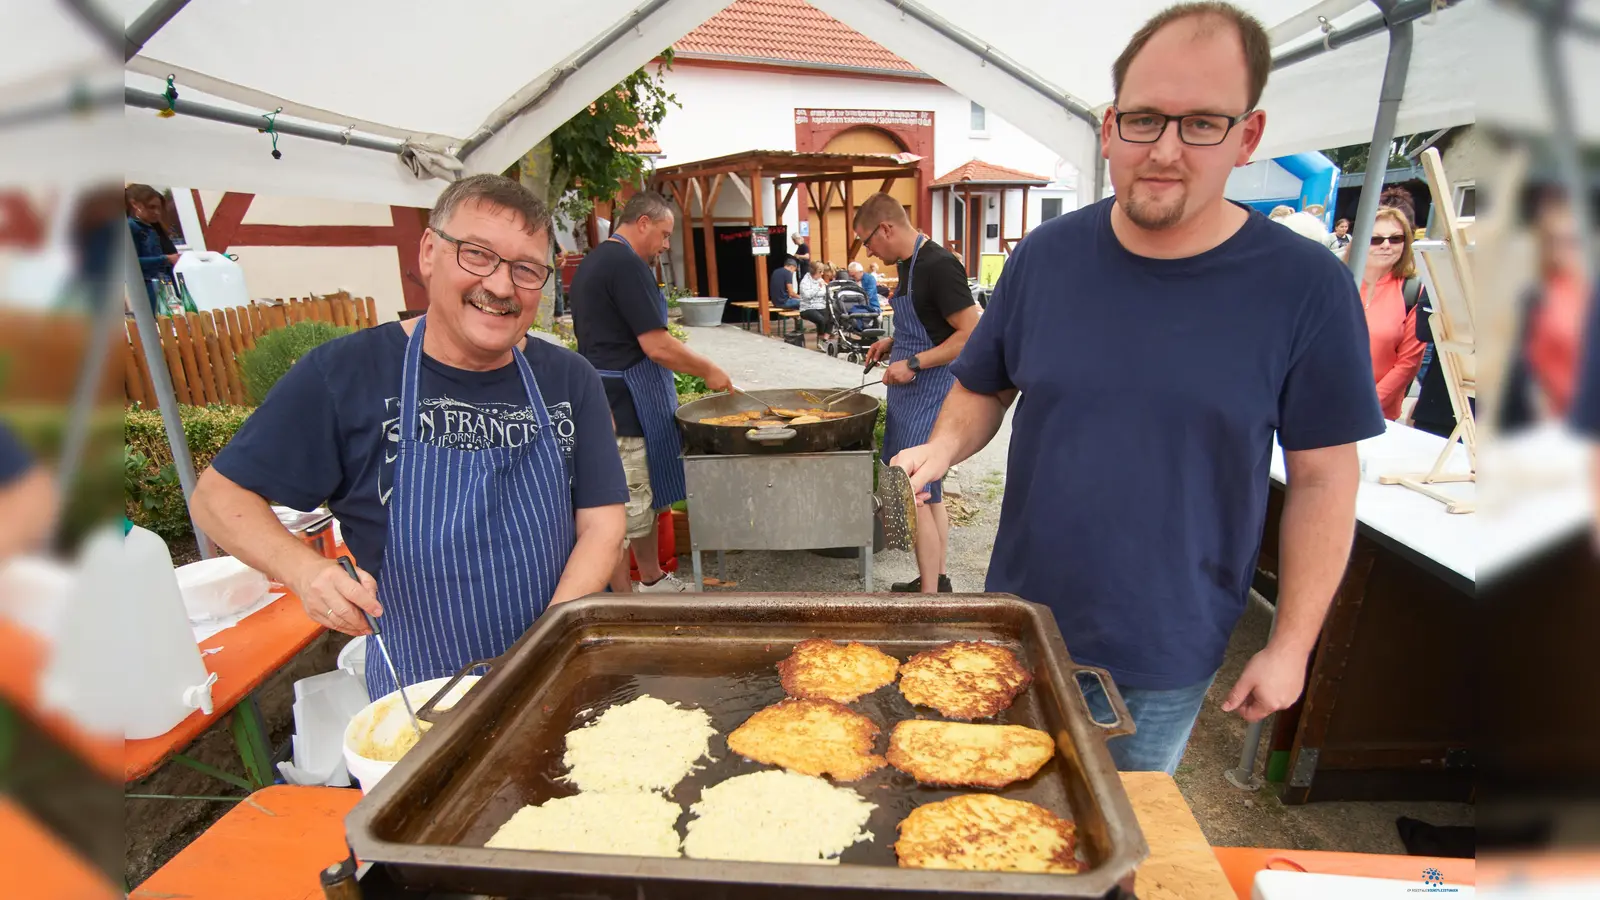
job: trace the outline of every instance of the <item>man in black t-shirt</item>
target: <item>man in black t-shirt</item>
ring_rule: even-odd
[[[418,268],[430,302],[425,316],[361,330],[316,348],[298,360],[201,476],[190,505],[197,524],[233,555],[294,591],[311,620],[351,635],[368,633],[364,614],[380,617],[386,647],[405,685],[454,673],[466,663],[503,654],[548,606],[604,589],[624,535],[627,491],[598,374],[578,355],[528,334],[549,270],[549,211],[528,189],[502,176],[477,175],[453,183],[441,193],[419,245]],[[266,498],[305,511],[327,502],[358,565],[354,578],[286,531]],[[375,698],[398,689],[387,666],[367,668],[367,689]]]
[[[712,391],[726,391],[731,381],[721,368],[667,333],[667,305],[648,263],[668,248],[674,225],[673,209],[661,195],[648,191],[633,195],[622,210],[611,237],[589,252],[574,276],[570,293],[578,352],[601,372],[615,426],[616,442],[628,484],[627,533],[639,571],[641,592],[682,592],[688,587],[660,568],[656,536],[656,513],[683,498],[683,476],[675,414],[677,401],[672,372],[701,376]],[[634,591],[626,552],[619,559],[610,581],[614,593]]]
[[[797,234],[792,238],[796,246],[793,255],[797,262],[799,272],[809,272],[812,259],[811,249],[805,236]]]
[[[878,341],[868,351],[869,362],[886,357],[891,361],[882,379],[888,387],[888,407],[882,458],[886,463],[902,450],[926,443],[953,380],[950,368],[979,319],[961,262],[955,256],[916,231],[898,200],[883,192],[869,197],[856,212],[853,227],[864,248],[879,259],[900,265],[899,292],[894,300],[895,336]],[[948,547],[949,519],[942,502],[942,481],[928,486],[929,500],[917,508],[917,557],[919,576],[911,582],[893,584],[897,592],[948,592],[953,589],[944,570]]]
[[[784,309],[797,309],[799,304],[797,285],[798,261],[793,257],[788,257],[783,266],[772,272],[769,278],[769,301],[772,306]]]

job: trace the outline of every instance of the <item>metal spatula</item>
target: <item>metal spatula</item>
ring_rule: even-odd
[[[406,692],[404,683],[400,678],[384,641],[377,618],[362,608],[362,613],[366,620],[386,665],[399,688],[399,693],[413,727],[420,739],[423,733],[418,717]],[[359,581],[354,565],[348,556],[339,556],[338,563],[351,578]]]
[[[916,538],[916,518],[915,497],[908,475],[903,468],[884,464],[880,460],[878,472],[878,488],[875,497],[885,537],[885,545],[892,549],[909,552],[914,550]]]

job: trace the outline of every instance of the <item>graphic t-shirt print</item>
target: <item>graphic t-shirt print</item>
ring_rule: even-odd
[[[420,400],[416,435],[420,441],[439,447],[470,452],[499,447],[521,448],[540,437],[536,412],[525,404],[498,402],[467,403],[445,396]],[[380,502],[386,505],[393,488],[393,473],[398,454],[400,437],[398,396],[385,399],[386,414],[383,424],[386,439],[383,465],[379,477]],[[571,402],[563,401],[546,408],[570,474],[575,435]]]

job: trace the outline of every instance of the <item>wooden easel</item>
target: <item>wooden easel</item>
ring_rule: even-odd
[[[1433,310],[1428,321],[1434,340],[1434,364],[1441,367],[1457,424],[1431,469],[1427,473],[1381,476],[1380,484],[1404,486],[1444,504],[1449,514],[1473,513],[1475,503],[1450,496],[1432,485],[1476,481],[1477,429],[1472,403],[1477,394],[1473,282],[1468,231],[1473,221],[1458,215],[1439,152],[1431,147],[1423,153],[1424,170],[1432,198],[1432,207],[1444,232],[1442,240],[1418,241],[1412,247]],[[1444,471],[1458,440],[1465,446],[1469,464],[1467,473],[1451,473]]]

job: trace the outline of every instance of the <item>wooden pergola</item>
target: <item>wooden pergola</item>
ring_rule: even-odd
[[[710,294],[719,297],[714,224],[731,220],[714,215],[722,186],[730,183],[749,205],[748,224],[752,227],[764,225],[765,209],[774,209],[773,220],[780,221],[801,186],[812,208],[820,213],[820,241],[827,246],[828,211],[842,201],[847,229],[855,214],[857,181],[878,182],[873,191],[886,193],[899,178],[914,179],[918,198],[923,188],[918,156],[902,155],[780,151],[749,151],[657,169],[651,177],[650,186],[673,200],[679,208],[685,275],[691,287],[699,283],[694,251],[694,207],[698,202],[700,230],[704,243]],[[766,263],[762,256],[753,256],[759,317],[763,334],[770,334]],[[768,208],[762,183],[765,178],[771,178],[774,197]],[[851,232],[848,257],[853,259],[862,244]],[[774,253],[784,254],[788,248],[774,248]]]
[[[998,245],[1001,252],[1007,254],[1027,234],[1028,196],[1030,187],[1043,187],[1050,183],[1049,179],[977,160],[973,160],[934,180],[933,191],[946,191],[944,205],[945,247],[963,259],[969,276],[977,275],[978,252],[970,252],[968,237],[972,230],[973,196],[977,195],[981,204],[991,192],[998,194]],[[1011,239],[1006,232],[1006,194],[1019,187],[1021,191],[1021,234]],[[965,227],[959,236],[953,233],[953,207],[958,193],[963,199],[965,214]]]

